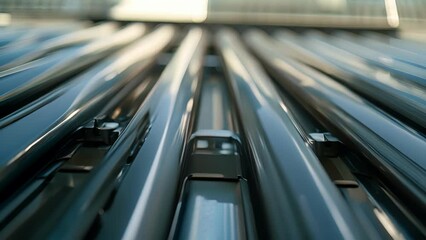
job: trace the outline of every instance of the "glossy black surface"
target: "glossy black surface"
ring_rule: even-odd
[[[340,49],[315,36],[307,37],[300,37],[292,35],[288,32],[279,32],[275,35],[283,44],[277,48],[287,52],[288,55],[302,62],[312,66],[340,80],[342,83],[374,100],[417,124],[417,126],[424,129],[426,126],[426,90],[422,87],[399,79],[391,75],[387,71],[367,65],[362,59],[349,52]],[[275,44],[267,39],[264,35],[253,33],[252,36],[270,42],[270,44]]]
[[[63,49],[37,60],[0,73],[0,110],[0,115],[4,115],[13,111],[41,94],[50,88],[61,83],[80,71],[107,56],[117,50],[141,37],[146,30],[146,26],[139,24],[135,24],[126,27],[108,37],[101,38],[85,45],[79,45]]]
[[[90,223],[96,215],[98,209],[104,205],[112,189],[112,184],[120,173],[124,164],[130,160],[132,164],[121,183],[113,203],[105,213],[103,222],[104,226],[99,234],[100,238],[106,237],[121,238],[121,237],[138,238],[142,236],[149,238],[167,235],[173,213],[174,199],[177,188],[177,182],[167,180],[179,175],[180,155],[184,142],[195,93],[199,90],[199,84],[203,55],[206,45],[206,35],[201,29],[191,29],[175,55],[164,71],[157,83],[125,130],[105,158],[104,164],[94,171],[86,186],[74,195],[78,199],[68,207],[73,210],[64,215],[51,237],[63,236],[66,231],[70,239],[83,236]],[[145,137],[142,132],[147,129],[147,123],[150,130]],[[80,227],[82,222],[87,223],[84,228]],[[160,198],[162,203],[158,204]]]
[[[85,23],[67,20],[62,23],[25,23],[0,28],[0,61],[11,57],[0,76],[0,239],[197,239],[201,238],[258,239],[314,238],[339,239],[422,239],[426,235],[425,216],[425,147],[423,66],[415,61],[422,60],[426,45],[402,38],[397,32],[389,32],[300,28],[231,26],[227,29],[210,25],[203,26],[114,23]]]
[[[415,83],[423,87],[426,87],[426,69],[392,58],[392,55],[385,52],[378,51],[374,49],[363,46],[358,39],[358,36],[341,31],[334,33],[334,37],[328,36],[326,41],[330,42],[333,45],[350,52],[355,54],[365,59],[365,63],[381,67],[393,74],[402,77],[401,81],[402,80],[406,79]],[[421,52],[421,49],[417,50]]]
[[[4,70],[7,64],[12,67],[15,65],[12,62],[19,59],[23,56],[32,53],[36,49],[44,45],[43,41],[48,41],[69,33],[76,30],[82,29],[85,26],[82,24],[59,24],[56,26],[46,26],[37,28],[27,27],[22,31],[13,32],[9,34],[4,34],[6,35],[3,40],[4,44],[0,46],[0,69]]]
[[[207,46],[207,33],[199,28],[192,28],[184,38],[171,61],[165,69],[145,104],[141,106],[140,113],[149,113],[151,124],[151,129],[143,145],[136,156],[131,168],[123,181],[112,206],[106,216],[106,228],[100,233],[99,238],[110,236],[121,237],[132,239],[145,238],[166,238],[173,216],[178,186],[176,180],[180,172],[181,158],[186,141],[190,130],[193,106],[198,101],[197,97],[200,87],[204,54]],[[117,225],[116,213],[121,213],[120,224],[123,228],[111,228]]]
[[[5,52],[12,52],[18,57],[12,61],[9,60],[6,64],[0,66],[0,71],[6,70],[26,63],[32,61],[56,50],[70,46],[87,42],[94,39],[99,38],[106,37],[114,32],[117,28],[117,24],[113,23],[105,23],[89,28],[85,28],[68,33],[43,41],[36,45],[32,44],[28,44],[24,51],[21,50],[21,46],[15,44],[11,46],[4,46],[5,49],[4,52],[0,52],[3,57]],[[21,53],[25,51],[25,55]]]
[[[81,75],[72,80],[67,84],[60,87],[49,93],[56,96],[38,109],[0,129],[0,144],[3,146],[0,151],[0,191],[12,191],[11,185],[13,180],[19,178],[23,180],[25,176],[30,177],[36,170],[29,167],[37,162],[39,157],[54,144],[71,132],[94,117],[110,99],[110,95],[114,94],[153,63],[153,57],[158,54],[169,42],[173,31],[168,27],[162,27],[145,38],[106,59]],[[14,136],[14,140],[9,142],[7,136]],[[24,131],[20,131],[25,126],[32,126]],[[155,47],[149,46],[154,42],[158,43]]]
[[[314,237],[327,238],[333,236],[338,236],[344,238],[352,238],[362,236],[357,222],[350,218],[351,214],[333,185],[328,179],[318,160],[311,150],[306,146],[286,112],[285,103],[278,100],[279,96],[273,86],[271,81],[255,59],[242,47],[242,43],[234,32],[225,29],[217,35],[216,44],[223,61],[237,107],[237,111],[241,119],[247,143],[253,156],[251,164],[254,175],[249,177],[249,182],[254,181],[261,207],[263,227],[261,234],[267,234],[268,238],[276,239]],[[304,221],[308,216],[310,221]]]
[[[426,177],[425,173],[426,161],[425,157],[426,151],[426,142],[424,137],[401,122],[385,114],[370,103],[352,92],[342,85],[323,74],[313,69],[299,63],[279,51],[274,46],[258,44],[252,35],[246,35],[247,42],[261,59],[267,64],[279,83],[291,93],[305,106],[310,110],[312,114],[316,115],[339,136],[351,143],[374,162],[386,177],[399,190],[405,194],[400,197],[418,204],[425,204],[425,185]]]

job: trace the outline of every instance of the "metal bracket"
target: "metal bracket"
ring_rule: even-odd
[[[310,133],[309,136],[309,142],[312,148],[319,158],[320,157],[337,157],[339,154],[341,146],[341,142],[329,132],[325,132],[327,133]]]
[[[86,142],[100,143],[110,145],[115,142],[119,135],[119,123],[113,122],[105,121],[105,119],[96,118],[85,126],[79,130],[81,135],[80,136],[80,140]]]
[[[190,138],[187,151],[188,151],[184,176],[192,175],[197,176],[228,178],[236,179],[237,177],[241,175],[240,156],[241,144],[239,137],[234,132],[223,130],[202,130],[194,133]]]

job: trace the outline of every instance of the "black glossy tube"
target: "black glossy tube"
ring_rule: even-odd
[[[354,55],[332,46],[328,46],[318,41],[304,41],[303,38],[295,36],[282,32],[278,32],[276,36],[280,42],[281,46],[275,47],[280,51],[302,62],[312,66],[332,76],[337,78],[351,88],[363,94],[398,113],[406,119],[411,121],[421,128],[426,128],[426,93],[425,89],[417,85],[404,82],[388,74],[388,72],[380,69],[370,67]],[[267,42],[271,45],[276,45],[275,41],[259,31],[251,32],[251,38]]]
[[[426,176],[425,172],[426,162],[426,143],[425,138],[408,127],[385,114],[370,103],[355,94],[342,85],[323,74],[286,56],[279,49],[277,45],[267,44],[259,44],[256,32],[251,32],[245,35],[246,42],[256,53],[268,67],[281,85],[299,101],[315,116],[344,140],[358,149],[372,161],[383,174],[395,187],[396,192],[400,192],[400,197],[420,206],[425,204]],[[384,93],[376,91],[377,96]]]
[[[111,97],[136,76],[145,70],[154,63],[155,58],[172,40],[176,29],[171,26],[162,26],[139,41],[114,54],[63,86],[50,93],[54,97],[34,111],[7,125],[0,129],[0,176],[0,191],[3,192],[7,190],[12,191],[17,182],[31,177],[35,170],[30,167],[44,161],[38,158],[61,139],[94,117],[107,104]]]
[[[330,35],[320,34],[317,32],[310,32],[309,37],[315,38],[327,44],[334,46],[358,56],[364,59],[366,63],[382,68],[397,76],[397,78],[401,78],[401,81],[409,81],[417,84],[425,88],[426,88],[426,69],[392,58],[392,55],[385,52],[381,52],[371,48],[365,47],[356,36],[347,32],[340,31]]]
[[[0,67],[0,72],[10,68],[15,67],[34,60],[56,50],[66,47],[86,42],[93,40],[97,38],[106,37],[111,34],[116,30],[117,26],[115,23],[105,23],[92,27],[79,30],[56,37],[39,43],[29,44],[27,53],[22,55]],[[20,46],[11,46],[4,52],[12,52],[16,50]]]
[[[0,73],[0,116],[10,113],[41,94],[46,90],[66,80],[72,75],[98,61],[120,48],[121,48],[141,37],[146,32],[146,27],[141,24],[133,24],[110,36],[94,41],[86,45],[73,47],[61,50],[46,57],[22,66],[1,72]]]
[[[36,28],[26,27],[22,34],[6,34],[7,36],[3,40],[5,44],[0,47],[0,67],[6,65],[22,56],[32,52],[37,48],[44,45],[43,44],[44,41],[48,41],[77,30],[84,28],[84,24],[76,22],[71,24],[60,24],[51,26],[37,27]],[[0,45],[2,41],[2,37],[0,37]]]
[[[195,28],[190,30],[171,61],[167,66],[152,90],[124,131],[105,157],[102,164],[94,171],[83,188],[73,194],[70,201],[65,214],[55,214],[46,225],[46,232],[53,229],[49,228],[56,217],[58,221],[50,236],[53,240],[58,237],[69,239],[82,238],[90,226],[97,213],[104,205],[111,193],[119,175],[130,156],[133,160],[132,164],[122,181],[112,204],[103,216],[103,226],[98,236],[99,238],[128,239],[163,239],[167,237],[174,211],[174,207],[180,168],[181,155],[184,145],[193,106],[194,98],[199,90],[204,53],[207,46],[207,34],[201,29]],[[142,134],[148,123],[150,130],[146,137]],[[141,149],[136,148],[142,144]]]
[[[258,198],[260,199],[259,211],[263,213],[262,224],[265,228],[261,234],[266,234],[268,239],[294,239],[314,237],[319,238],[339,238],[352,239],[363,235],[358,224],[354,219],[347,206],[326,174],[316,156],[301,138],[286,110],[285,103],[282,102],[272,82],[257,61],[244,48],[242,43],[234,32],[224,30],[217,34],[216,43],[224,64],[241,121],[243,130],[253,156],[251,163],[254,176],[249,178],[249,182],[256,186]],[[310,218],[309,222],[302,220]]]

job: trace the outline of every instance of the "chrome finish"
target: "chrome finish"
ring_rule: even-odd
[[[15,179],[20,177],[24,179],[34,173],[30,166],[36,163],[37,157],[42,155],[50,146],[61,138],[72,132],[76,128],[93,118],[100,109],[110,99],[110,95],[114,94],[139,74],[147,69],[154,61],[154,57],[170,43],[175,29],[171,26],[163,26],[149,35],[108,58],[86,72],[48,94],[56,95],[50,102],[36,110],[16,120],[0,130],[0,145],[4,146],[0,149],[0,188],[1,192],[12,190],[10,185]],[[14,141],[7,141],[8,136],[19,133]],[[27,125],[33,126],[24,131],[20,130]],[[33,121],[40,118],[44,121]]]
[[[323,74],[288,57],[272,45],[259,44],[255,35],[249,34],[245,38],[248,44],[271,70],[280,85],[294,95],[313,114],[318,116],[321,121],[340,137],[358,149],[372,161],[386,178],[397,188],[406,195],[401,197],[407,197],[414,203],[422,205],[425,203],[425,185],[426,177],[425,173],[426,161],[424,157],[426,153],[426,142],[424,137],[401,122],[396,120],[383,112],[342,85]]]
[[[242,47],[242,43],[234,32],[225,29],[216,36],[216,44],[223,61],[243,128],[247,143],[253,156],[251,163],[254,175],[248,180],[255,182],[264,222],[261,226],[265,228],[261,234],[268,232],[268,238],[275,239],[312,237],[327,238],[331,236],[338,236],[342,238],[354,239],[363,235],[359,230],[357,223],[351,220],[351,214],[344,204],[333,185],[326,175],[312,151],[306,146],[286,112],[285,103],[278,100],[279,96],[267,74],[263,71],[258,62]],[[311,217],[311,222],[305,222],[300,219],[307,217]],[[313,217],[321,215],[321,219]]]

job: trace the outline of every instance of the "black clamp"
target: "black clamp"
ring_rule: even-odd
[[[310,133],[309,136],[309,143],[316,154],[320,157],[337,157],[339,154],[341,146],[341,142],[329,132],[324,132],[326,133]]]
[[[80,129],[79,132],[80,137],[79,138],[81,141],[95,143],[99,143],[107,145],[112,145],[117,139],[119,135],[119,131],[120,127],[119,123],[110,121],[104,121],[106,119],[96,118]]]

